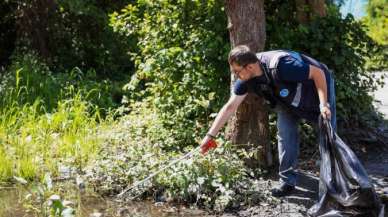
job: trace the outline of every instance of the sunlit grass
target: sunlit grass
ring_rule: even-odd
[[[16,74],[15,85],[2,93],[2,98],[0,104],[0,181],[9,181],[14,176],[19,176],[30,180],[40,178],[47,172],[57,176],[59,166],[65,164],[72,167],[80,169],[96,154],[99,148],[99,140],[97,136],[98,127],[108,123],[100,118],[99,109],[88,102],[84,96],[88,94],[70,86],[69,88],[60,92],[65,97],[62,96],[50,113],[46,111],[45,102],[37,95],[31,96],[29,91],[32,87],[26,81],[24,85],[21,84],[24,78],[20,78],[20,70],[16,70]],[[46,93],[53,91],[59,92],[58,90],[45,90]]]

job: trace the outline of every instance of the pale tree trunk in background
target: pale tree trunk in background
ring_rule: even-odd
[[[265,168],[272,165],[272,155],[269,138],[268,114],[266,106],[264,104],[264,99],[253,94],[249,94],[242,104],[239,107],[235,115],[228,123],[227,136],[232,142],[232,143],[243,147],[255,155],[251,158],[245,160],[249,167],[256,168],[260,167]],[[249,46],[252,51],[257,52],[264,50],[265,40],[265,25],[264,0],[226,0],[225,3],[228,20],[228,27],[230,35],[231,47],[244,44]],[[236,78],[232,74],[232,87]]]
[[[297,19],[300,23],[305,24],[309,22],[313,16],[324,17],[327,13],[326,9],[325,0],[295,0],[296,7]]]

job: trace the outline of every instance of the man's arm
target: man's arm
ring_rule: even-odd
[[[237,109],[238,107],[247,95],[247,94],[242,95],[238,95],[232,94],[232,95],[228,101],[222,108],[219,112],[207,134],[203,140],[202,139],[201,145],[205,144],[210,140],[212,136],[215,137],[219,131],[224,125],[231,116]]]
[[[208,130],[208,134],[215,136],[217,136],[216,135],[220,129],[237,109],[246,96],[248,94],[242,95],[237,95],[233,94],[228,101],[222,108],[219,112],[209,131]]]
[[[316,87],[320,102],[320,106],[321,112],[324,118],[330,118],[331,114],[330,109],[327,102],[327,87],[326,78],[324,72],[319,68],[315,66],[311,65],[310,64],[309,71],[309,79],[312,79],[314,82]]]

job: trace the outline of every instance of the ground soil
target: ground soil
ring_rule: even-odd
[[[319,152],[311,154],[311,152],[302,152],[300,158],[300,168],[298,172],[298,180],[296,189],[292,195],[278,199],[271,196],[270,191],[272,188],[278,185],[278,178],[275,167],[273,172],[259,179],[255,182],[254,191],[250,193],[250,204],[231,209],[221,214],[215,214],[211,212],[198,209],[191,209],[183,206],[182,207],[165,204],[156,203],[152,206],[166,206],[159,210],[161,216],[199,217],[200,216],[214,217],[218,216],[225,217],[307,217],[307,211],[311,206],[317,202],[318,196],[319,170]],[[364,166],[367,171],[370,178],[385,207],[388,207],[388,145],[382,145],[378,147],[372,145],[366,146],[363,145],[360,151],[356,151],[357,156]],[[388,213],[385,211],[385,217],[388,217]]]
[[[311,153],[311,151],[306,153],[301,153],[300,167],[299,171],[297,187],[293,194],[278,200],[267,197],[268,201],[261,201],[256,205],[240,209],[232,213],[225,214],[225,217],[303,217],[307,216],[307,211],[313,204],[317,202],[318,196],[319,170],[319,151]],[[353,148],[358,150],[354,151],[365,168],[374,186],[376,191],[379,195],[383,204],[388,207],[388,144],[380,144],[377,146],[373,144],[363,144]],[[269,192],[270,189],[278,184],[277,178],[277,174],[271,174],[264,179],[260,180],[257,189]],[[388,134],[388,128],[386,125],[383,134]],[[387,211],[385,211],[385,217],[388,217]]]

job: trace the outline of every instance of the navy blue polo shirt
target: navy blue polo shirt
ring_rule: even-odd
[[[278,75],[280,80],[288,82],[299,82],[306,81],[309,76],[309,65],[297,59],[292,56],[286,56],[279,59],[278,66]],[[258,84],[262,83],[263,79],[261,77],[265,75],[260,76],[252,78],[246,81],[243,81],[239,79],[235,82],[233,90],[234,94],[239,95],[245,95],[248,91],[249,87],[253,87],[258,85]]]

